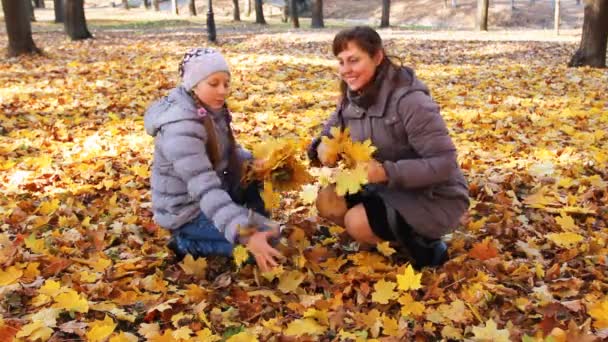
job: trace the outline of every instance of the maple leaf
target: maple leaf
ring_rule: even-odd
[[[379,252],[385,256],[388,257],[396,252],[396,250],[391,247],[390,246],[390,242],[388,241],[383,241],[385,242],[381,242],[377,243],[376,247]]]
[[[471,329],[474,335],[474,341],[485,342],[510,342],[510,335],[508,330],[504,329],[497,329],[496,323],[491,319],[486,322],[485,326],[476,326]]]
[[[86,313],[89,309],[89,305],[87,300],[79,295],[75,290],[71,289],[67,289],[67,290],[57,295],[54,299],[56,303],[53,306],[53,307],[66,310],[71,311]]]
[[[210,329],[206,328],[203,329],[196,332],[196,341],[201,342],[214,342],[221,341],[221,338],[213,333]]]
[[[424,313],[425,307],[422,303],[415,301],[412,296],[408,293],[404,293],[399,299],[398,301],[401,305],[401,314],[406,317],[412,316],[415,317],[419,317]]]
[[[190,340],[191,334],[192,336],[192,331],[189,327],[185,326],[182,327],[173,331],[171,335],[172,335],[172,337],[178,340]]]
[[[343,196],[347,194],[354,194],[358,192],[364,184],[368,183],[367,177],[367,173],[366,169],[364,165],[358,165],[355,169],[349,170],[343,170],[339,172],[336,176],[336,195]]]
[[[245,246],[241,245],[237,245],[233,250],[233,258],[235,263],[237,267],[241,267],[249,258],[249,252],[247,248]]]
[[[207,262],[204,257],[200,257],[195,260],[192,255],[188,254],[179,265],[183,269],[185,273],[189,275],[193,275],[198,278],[202,278],[206,274]]]
[[[23,273],[23,271],[14,266],[11,266],[5,269],[0,269],[0,286],[4,286],[12,284],[16,282],[22,277]]]
[[[284,332],[285,335],[290,336],[298,336],[309,335],[315,336],[322,335],[327,329],[327,327],[323,326],[313,319],[309,318],[303,318],[305,319],[300,319],[290,322]]]
[[[272,183],[268,181],[264,182],[263,190],[260,195],[264,203],[265,208],[270,211],[271,211],[280,207],[281,198],[280,194],[274,192]]]
[[[566,248],[571,247],[575,245],[585,238],[579,234],[570,232],[566,232],[564,233],[551,233],[546,235],[546,237],[557,245],[561,247],[565,247]]]
[[[480,260],[487,260],[498,256],[498,250],[495,246],[491,238],[486,238],[481,242],[475,243],[469,254],[470,257]]]
[[[106,315],[103,320],[96,320],[89,324],[89,330],[86,334],[89,341],[99,342],[103,341],[110,336],[116,327],[117,323],[114,323],[113,319]]]
[[[151,323],[153,324],[145,323],[141,323],[138,330],[138,333],[144,337],[148,339],[155,337],[160,335],[160,327],[158,323]]]
[[[373,159],[372,154],[376,151],[377,147],[373,146],[371,141],[372,140],[368,139],[362,142],[358,142],[348,141],[344,142],[343,153],[346,165],[351,167],[361,163],[367,162]]]
[[[25,238],[25,243],[26,247],[30,249],[33,252],[37,254],[44,254],[48,253],[48,251],[45,246],[45,241],[40,239],[36,239],[34,234],[30,234],[26,240]]]
[[[56,327],[57,323],[56,319],[60,313],[60,310],[56,308],[44,308],[39,311],[31,316],[31,320],[34,322],[38,321],[43,322],[44,326],[51,327]]]
[[[46,327],[42,321],[33,321],[33,322],[22,327],[19,331],[16,336],[18,338],[23,338],[27,337],[29,340],[34,341],[39,340],[46,341],[50,338],[53,333],[53,329]]]
[[[397,337],[400,335],[399,329],[399,325],[396,319],[390,317],[386,315],[382,315],[382,322],[383,334],[390,336]]]
[[[397,281],[399,290],[403,291],[414,290],[420,289],[422,287],[421,283],[421,279],[422,275],[421,273],[416,274],[416,273],[411,265],[408,265],[405,269],[403,274],[397,274]]]
[[[388,304],[389,301],[398,298],[398,293],[394,291],[397,284],[391,281],[379,280],[374,286],[375,291],[372,295],[372,301],[382,304]]]
[[[608,328],[608,298],[601,301],[599,301],[591,305],[589,310],[589,314],[594,320],[594,327],[601,329]]]
[[[304,204],[311,204],[315,203],[319,189],[318,185],[311,184],[307,184],[302,186],[302,191],[300,191],[299,195],[301,199]]]
[[[60,205],[60,201],[57,199],[52,199],[54,200],[42,202],[38,208],[38,212],[43,215],[47,215],[47,216],[53,213],[58,209]]]
[[[565,213],[566,212],[562,212],[560,217],[556,217],[555,219],[562,229],[567,232],[571,232],[578,231],[579,229],[574,222],[573,218]]]
[[[304,280],[307,276],[296,270],[293,271],[289,271],[282,273],[279,277],[279,283],[277,287],[281,292],[286,293],[294,292]]]

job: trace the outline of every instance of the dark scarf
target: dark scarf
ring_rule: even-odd
[[[347,91],[347,96],[350,101],[363,109],[367,109],[375,103],[377,96],[386,77],[390,64],[388,58],[385,58],[377,68],[372,81],[367,84],[360,90],[355,92],[349,89]]]

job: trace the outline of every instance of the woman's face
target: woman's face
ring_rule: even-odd
[[[230,76],[227,72],[219,71],[221,72],[216,72],[210,75],[205,79],[198,83],[193,90],[195,94],[199,99],[199,100],[212,109],[215,110],[221,109],[224,105],[230,90]]]
[[[341,78],[348,86],[351,91],[358,91],[361,89],[371,81],[375,73],[376,69],[381,62],[384,56],[382,50],[378,51],[375,56],[371,56],[365,51],[360,48],[356,43],[351,41],[347,45],[345,49],[336,56],[339,62],[339,74]]]

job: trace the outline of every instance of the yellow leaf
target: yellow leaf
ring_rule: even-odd
[[[576,233],[568,232],[563,233],[551,233],[546,235],[546,237],[557,245],[561,247],[565,247],[566,248],[571,247],[575,245],[584,239],[583,236]]]
[[[298,271],[294,270],[295,271],[287,271],[280,275],[279,280],[278,289],[284,293],[294,292],[306,277],[306,275]]]
[[[141,335],[147,339],[151,339],[152,338],[160,335],[160,327],[158,323],[151,323],[153,324],[145,323],[141,323],[139,328],[137,332]]]
[[[109,339],[109,342],[138,342],[138,338],[136,335],[129,333],[121,332],[117,335],[113,336]]]
[[[562,212],[560,217],[555,218],[556,222],[560,225],[563,230],[567,232],[571,232],[578,231],[578,227],[574,222],[573,218],[568,215],[564,212]]]
[[[96,273],[94,273],[87,271],[83,271],[79,273],[80,278],[80,282],[81,281],[85,283],[92,283],[96,281],[99,277]]]
[[[376,147],[372,145],[370,138],[362,142],[358,142],[346,141],[344,144],[344,158],[347,165],[353,166],[358,163],[365,162],[372,160],[372,154],[376,151]]]
[[[263,277],[270,282],[271,281],[272,281],[279,276],[284,273],[284,269],[282,265],[278,265],[278,266],[272,268],[270,271],[264,272],[261,273],[262,277]]]
[[[396,252],[396,250],[391,247],[390,248],[390,243],[389,241],[385,241],[383,242],[379,242],[376,247],[379,252],[388,257]]]
[[[31,318],[32,322],[38,321],[43,322],[44,326],[51,327],[55,327],[57,322],[56,321],[57,316],[60,314],[60,310],[55,308],[45,308],[40,310],[31,316]]]
[[[179,312],[171,317],[171,320],[173,324],[176,328],[179,328],[179,321],[185,318],[188,319],[192,319],[193,316],[191,315],[187,315],[182,312]]]
[[[445,338],[451,340],[463,340],[462,332],[461,329],[451,326],[444,326],[444,327],[441,331],[441,335]]]
[[[196,341],[199,342],[216,342],[221,340],[221,338],[213,333],[209,328],[205,328],[196,332]]]
[[[21,278],[23,274],[22,270],[18,269],[14,266],[9,266],[6,270],[0,269],[0,286],[4,286],[9,285],[14,283]]]
[[[103,321],[101,320],[96,320],[89,324],[90,329],[86,334],[88,341],[99,342],[103,341],[110,336],[116,327],[117,323],[114,323],[113,319],[106,315]]]
[[[408,293],[404,293],[398,300],[401,305],[401,315],[407,317],[411,316],[416,317],[420,317],[424,313],[425,307],[422,303],[415,301],[412,296]]]
[[[336,195],[343,196],[347,194],[355,194],[361,189],[362,185],[367,184],[367,174],[366,167],[362,164],[351,170],[341,170],[336,176]]]
[[[249,252],[247,248],[245,246],[241,245],[237,245],[233,250],[233,255],[234,261],[237,267],[241,267],[249,258]]]
[[[487,342],[489,341],[496,342],[510,342],[510,335],[508,330],[504,329],[497,329],[496,323],[491,319],[486,322],[485,326],[476,326],[472,328],[474,335],[473,341]]]
[[[192,333],[192,331],[189,327],[185,326],[173,331],[172,334],[173,337],[178,340],[184,340],[189,341]]]
[[[88,301],[84,298],[79,295],[76,291],[72,289],[68,289],[68,290],[56,296],[55,299],[56,302],[53,307],[70,311],[80,312],[84,313],[88,312],[89,308]]]
[[[42,321],[35,321],[22,327],[15,337],[19,338],[23,338],[27,337],[27,341],[34,341],[39,340],[46,341],[50,338],[53,333],[53,329],[46,327]]]
[[[36,239],[35,235],[34,234],[30,234],[24,241],[27,248],[29,248],[33,253],[40,254],[46,254],[49,252],[48,251],[45,246],[45,241],[41,239]]]
[[[40,286],[39,293],[45,295],[52,297],[54,297],[63,291],[63,290],[60,283],[56,281],[49,279],[47,279],[41,288]]]
[[[300,198],[304,204],[311,204],[315,203],[319,189],[319,186],[314,184],[307,184],[302,186],[302,190],[299,194]]]
[[[398,337],[399,335],[399,326],[397,320],[393,319],[386,315],[383,315],[382,319],[383,325],[383,334],[384,334],[388,336]]]
[[[269,290],[256,290],[254,291],[247,292],[249,296],[263,296],[268,298],[274,303],[280,303],[282,299],[278,297],[273,291]]]
[[[56,211],[59,207],[61,202],[57,199],[53,199],[53,200],[46,202],[42,202],[40,206],[38,207],[37,212],[43,215],[49,215]]]
[[[483,218],[477,221],[473,221],[468,224],[468,230],[470,230],[472,232],[476,232],[478,231],[485,226],[485,224],[488,218],[486,217]]]
[[[597,329],[601,329],[608,328],[608,298],[600,302],[595,303],[590,306],[589,315],[595,320],[593,324]]]
[[[231,336],[231,337],[226,340],[226,342],[257,342],[259,341],[257,337],[251,333],[244,331],[237,334]]]
[[[109,267],[112,265],[112,260],[99,256],[91,265],[96,272],[103,272]]]
[[[374,286],[375,291],[372,295],[372,301],[382,304],[388,304],[390,300],[394,299],[398,297],[398,293],[395,291],[396,283],[390,281],[380,280]]]
[[[41,274],[38,268],[40,263],[36,262],[30,262],[26,268],[23,273],[23,278],[30,281],[36,279],[37,276]]]
[[[397,281],[399,290],[405,291],[412,290],[421,289],[421,278],[422,274],[420,273],[416,274],[416,273],[410,264],[405,269],[403,274],[397,274]]]
[[[285,335],[292,336],[301,336],[306,335],[317,336],[323,334],[328,328],[319,324],[316,320],[308,318],[301,319],[295,320],[289,323],[284,333]]]
[[[263,190],[261,194],[262,200],[264,201],[264,205],[267,210],[271,211],[280,207],[281,198],[280,194],[274,192],[272,183],[267,181],[264,184]]]
[[[180,264],[179,264],[186,274],[190,275],[194,275],[196,277],[200,278],[204,277],[206,270],[207,266],[207,262],[205,258],[201,257],[195,260],[189,253]]]

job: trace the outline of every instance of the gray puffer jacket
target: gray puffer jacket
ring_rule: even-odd
[[[146,132],[155,138],[155,147],[151,178],[152,206],[155,221],[164,228],[174,230],[191,221],[202,213],[213,221],[216,228],[223,233],[228,241],[235,242],[239,228],[252,224],[266,224],[270,221],[254,212],[253,222],[249,222],[248,209],[235,203],[227,191],[233,185],[226,182],[230,173],[239,171],[228,169],[228,160],[232,150],[229,123],[224,116],[229,115],[226,110],[219,113],[210,113],[215,125],[221,159],[215,171],[206,151],[207,132],[199,115],[193,99],[183,87],[177,87],[171,91],[169,95],[154,103],[147,110],[144,120]],[[241,161],[250,156],[249,152],[238,147],[238,155]]]

